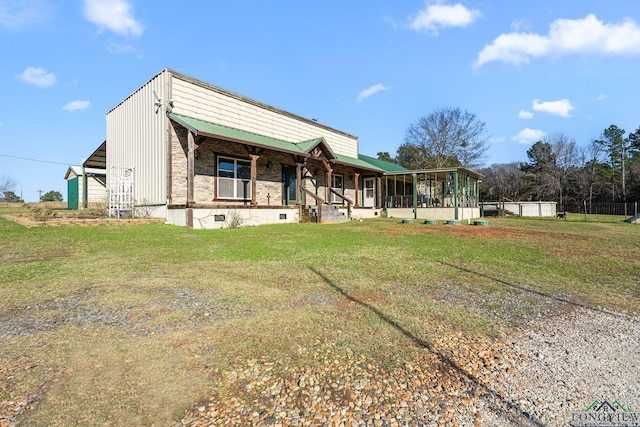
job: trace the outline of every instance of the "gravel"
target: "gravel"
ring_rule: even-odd
[[[273,375],[274,363],[254,361],[227,372],[208,402],[194,407],[177,426],[235,425],[278,426],[427,426],[435,425],[470,426],[570,426],[573,414],[586,409],[594,401],[620,402],[628,410],[640,410],[640,319],[601,310],[568,306],[558,316],[531,321],[520,329],[509,332],[501,342],[470,340],[458,335],[441,334],[414,363],[389,371],[364,360],[335,356],[330,343],[315,350],[300,349],[325,363],[313,371],[299,368],[287,368],[284,375]]]
[[[506,334],[499,340],[475,339],[442,331],[427,344],[415,339],[409,344],[422,347],[416,360],[391,370],[336,348],[334,343],[301,344],[297,356],[316,359],[316,368],[309,369],[287,360],[253,360],[212,378],[218,382],[207,400],[194,405],[176,425],[187,426],[229,425],[286,426],[423,426],[438,425],[467,426],[571,426],[572,415],[587,408],[594,401],[618,402],[630,410],[640,411],[640,318],[558,301],[550,314],[550,307],[509,320]],[[132,317],[133,308],[114,310],[94,307],[90,303],[92,294],[88,293],[0,313],[0,337],[11,337],[51,330],[65,325],[106,324],[136,335],[152,333],[146,317]],[[47,392],[44,382],[20,398],[0,402],[0,426],[12,425]],[[210,299],[190,290],[178,290],[167,309],[210,313],[213,320],[224,311],[224,307],[204,302]],[[24,358],[0,367],[0,389],[10,390],[12,375],[34,361]],[[191,328],[210,316],[190,318]],[[300,304],[318,303],[313,298]],[[398,329],[410,338],[410,332]]]
[[[513,416],[513,411],[491,411],[482,413],[487,425],[505,426],[544,425],[552,426],[569,425],[573,413],[585,409],[595,400],[621,403],[629,410],[640,412],[640,317],[628,318],[622,315],[595,309],[579,308],[551,320],[531,322],[528,328],[510,337],[511,342],[506,349],[510,359],[514,362],[513,374],[497,379],[493,386],[504,398],[530,416]]]

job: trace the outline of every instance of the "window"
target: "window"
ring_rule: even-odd
[[[342,195],[344,195],[343,176],[341,175],[331,175],[331,185],[333,190]],[[332,192],[331,195],[331,203],[344,203],[343,199],[338,196]]]
[[[218,164],[217,172],[218,180],[218,198],[235,199],[242,199],[244,200],[251,199],[251,163],[248,161],[223,157],[218,157]]]

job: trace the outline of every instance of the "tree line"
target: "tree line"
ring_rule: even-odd
[[[548,137],[535,143],[527,152],[528,161],[520,163],[495,164],[479,170],[484,176],[481,187],[481,199],[486,200],[500,200],[507,199],[516,201],[543,200],[557,201],[563,207],[586,202],[590,205],[594,203],[626,203],[640,200],[640,127],[634,132],[627,133],[616,125],[611,125],[602,132],[601,138],[592,140],[585,146],[579,146],[574,139],[560,133]]]
[[[640,201],[640,126],[635,132],[628,132],[613,124],[604,130],[599,138],[591,141],[586,145],[578,145],[574,139],[562,133],[551,135],[533,144],[527,152],[528,161],[496,164],[481,168],[481,162],[488,148],[485,136],[485,124],[472,113],[455,108],[442,108],[416,121],[408,127],[403,141],[394,157],[387,152],[378,153],[378,159],[391,161],[412,170],[454,167],[460,166],[475,170],[484,175],[480,188],[480,200],[491,201],[509,200],[514,201],[556,201],[562,206],[580,203],[620,203]]]

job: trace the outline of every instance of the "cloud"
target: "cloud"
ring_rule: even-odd
[[[480,12],[475,9],[469,9],[459,3],[452,5],[437,3],[435,4],[427,4],[426,8],[420,11],[410,24],[410,28],[419,31],[427,31],[437,35],[438,31],[441,27],[463,27],[469,25],[480,16]]]
[[[600,94],[597,98],[598,101],[602,101],[609,98],[609,96],[603,93],[604,94]]]
[[[63,110],[72,112],[80,110],[84,110],[90,107],[90,101],[86,101],[76,100],[68,103],[62,107]]]
[[[380,91],[391,89],[389,87],[385,86],[382,84],[376,84],[376,85],[364,90],[358,94],[356,101],[361,102],[365,99]]]
[[[56,77],[54,73],[48,72],[42,68],[28,67],[17,77],[21,80],[27,83],[32,84],[36,86],[44,88],[49,87],[54,85],[56,81]]]
[[[534,114],[534,113],[529,111],[521,110],[519,113],[519,117],[522,119],[529,119],[533,118]]]
[[[142,25],[135,19],[131,10],[131,5],[125,0],[84,0],[84,15],[87,20],[93,23],[98,27],[99,31],[108,30],[120,35],[136,37],[140,36],[144,32]]]
[[[554,115],[558,115],[566,118],[570,117],[570,112],[575,108],[568,99],[564,99],[556,101],[551,101],[541,102],[540,103],[538,99],[534,99],[532,109],[536,111],[545,112]]]
[[[640,55],[640,28],[632,19],[627,19],[619,23],[604,23],[593,14],[589,14],[583,19],[558,19],[552,22],[547,36],[533,33],[514,32],[499,35],[491,44],[485,46],[479,53],[475,64],[478,68],[488,62],[497,61],[516,64],[529,64],[532,58],[548,55],[566,55],[574,53],[595,53],[611,55]]]
[[[10,29],[17,29],[29,25],[45,21],[49,19],[53,12],[52,8],[45,2],[41,0],[0,0],[0,27],[4,27]]]
[[[526,128],[519,132],[516,136],[512,137],[512,140],[516,141],[520,144],[530,144],[539,141],[548,134],[541,130]]]

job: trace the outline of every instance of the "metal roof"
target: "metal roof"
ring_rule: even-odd
[[[234,142],[253,145],[283,152],[287,152],[308,157],[311,150],[319,145],[323,145],[332,157],[330,160],[334,160],[338,163],[362,169],[378,172],[384,172],[388,170],[368,161],[369,157],[360,155],[357,159],[352,157],[333,153],[333,152],[323,137],[319,137],[308,140],[295,143],[219,124],[187,116],[169,112],[168,117],[172,120],[188,129],[195,134],[224,140]],[[386,162],[382,162],[389,166],[396,166],[396,170],[402,167]]]
[[[386,172],[400,172],[407,171],[407,169],[397,164],[368,156],[359,153],[359,159],[377,167],[381,169]]]
[[[234,142],[238,142],[271,149],[304,155],[306,152],[296,145],[290,142],[283,140],[219,124],[174,113],[168,113],[170,119],[180,124],[196,134],[229,141]]]

